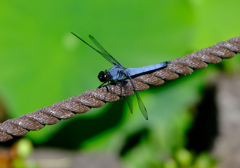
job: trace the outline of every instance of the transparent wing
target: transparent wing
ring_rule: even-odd
[[[142,113],[146,120],[148,120],[148,116],[146,108],[143,103],[137,91],[135,89],[135,92],[137,99],[139,107]]]
[[[130,97],[126,97],[126,98],[130,112],[131,112],[132,115],[133,113],[133,108],[132,97],[128,96]]]
[[[89,35],[89,37],[93,42],[100,50],[102,52],[108,55],[110,55],[103,47],[92,35]],[[115,61],[117,62],[116,59]],[[114,58],[113,57],[113,59],[114,59]]]
[[[83,42],[90,47],[100,54],[104,57],[106,56],[104,56],[105,54],[101,52],[89,44],[81,38],[74,33],[72,31],[71,33]]]
[[[89,35],[89,37],[98,48],[101,52],[102,53],[101,55],[111,63],[118,66],[123,67],[120,63],[107,52],[103,47],[93,36]]]
[[[126,76],[129,80],[130,79],[131,82],[133,87],[134,91],[135,92],[139,107],[142,113],[146,120],[148,120],[148,116],[146,108],[141,99],[137,91],[136,91],[134,83],[132,79],[129,75],[126,74]]]

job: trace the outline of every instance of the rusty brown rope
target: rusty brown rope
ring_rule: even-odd
[[[131,84],[132,83],[128,82],[127,87],[127,91],[123,91],[123,88],[118,84],[116,85],[106,86],[89,91],[86,91],[80,95],[72,97],[64,101],[58,102],[48,107],[42,108],[34,112],[26,114],[14,119],[10,119],[0,124],[0,141],[3,142],[7,141],[13,138],[13,136],[21,136],[27,134],[31,130],[38,130],[42,128],[46,125],[50,125],[58,123],[62,119],[68,119],[73,117],[79,113],[84,113],[88,111],[92,108],[97,108],[103,106],[107,102],[113,102],[119,100],[121,96],[128,96],[134,93],[132,90]],[[185,75],[193,73],[193,69],[201,69],[207,67],[208,64],[215,64],[221,62],[223,58],[227,58],[226,59],[234,57],[238,53],[240,53],[240,37],[235,37],[225,42],[221,42],[214,45],[214,46],[205,48],[197,52],[192,53],[187,55],[183,57],[172,60],[170,64],[166,68],[153,72],[149,74],[146,74],[133,78],[134,82],[136,86],[136,90],[140,91],[148,89],[150,86],[148,85],[159,85],[163,84],[165,80],[173,80],[178,78],[180,73],[181,74]]]

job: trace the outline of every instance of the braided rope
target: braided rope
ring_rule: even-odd
[[[109,85],[89,91],[86,91],[80,95],[72,97],[64,101],[58,102],[48,107],[44,107],[34,112],[26,114],[14,119],[10,119],[0,124],[0,141],[3,142],[7,141],[13,138],[13,136],[22,136],[26,134],[31,130],[38,130],[42,128],[46,125],[52,125],[58,123],[62,119],[68,119],[73,117],[79,113],[84,113],[88,111],[92,108],[98,108],[102,106],[107,102],[114,102],[118,100],[123,96],[128,96],[134,94],[131,83],[128,80],[127,87],[123,87],[119,84],[113,85]],[[149,74],[146,74],[133,78],[134,82],[136,86],[136,90],[140,91],[148,89],[150,86],[148,85],[160,85],[164,84],[165,80],[173,80],[178,78],[180,73],[181,74],[185,75],[193,73],[193,69],[201,69],[205,68],[209,64],[216,64],[221,62],[223,58],[227,58],[226,59],[234,57],[238,53],[240,53],[240,37],[236,37],[224,42],[220,42],[211,47],[208,47],[196,52],[194,52],[183,57],[172,60],[170,64],[166,68],[153,72]],[[126,88],[126,91],[122,90]]]

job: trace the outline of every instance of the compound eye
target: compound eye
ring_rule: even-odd
[[[102,82],[106,82],[107,80],[107,76],[105,72],[101,71],[98,76],[98,79]]]

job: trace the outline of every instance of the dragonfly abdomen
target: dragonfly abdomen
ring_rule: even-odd
[[[167,66],[170,62],[168,61],[169,62],[164,62],[156,64],[143,67],[139,68],[129,68],[125,70],[128,72],[129,76],[133,76],[149,72],[163,68]]]

